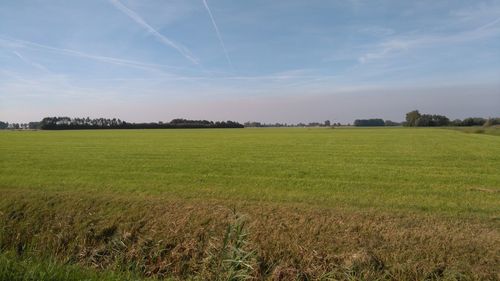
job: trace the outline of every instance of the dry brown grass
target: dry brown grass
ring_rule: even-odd
[[[498,280],[500,264],[500,238],[498,220],[491,219],[457,218],[408,213],[358,212],[293,204],[287,205],[242,202],[182,200],[142,197],[121,197],[112,194],[95,196],[91,194],[52,193],[48,196],[41,193],[28,194],[14,191],[7,191],[0,201],[0,249],[14,249],[20,254],[56,256],[60,261],[98,268],[138,272],[145,276],[172,277],[181,279],[242,280],[428,280]],[[244,266],[237,262],[238,258],[244,262]]]

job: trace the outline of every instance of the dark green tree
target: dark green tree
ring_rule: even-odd
[[[400,123],[389,120],[385,120],[385,126],[399,126],[402,124]]]
[[[385,124],[384,120],[380,119],[358,119],[354,121],[354,126],[372,127],[377,126],[384,126]]]
[[[408,112],[406,115],[406,121],[405,126],[409,126],[411,127],[416,126],[417,122],[417,121],[421,116],[421,115],[418,110],[413,110],[415,111]]]

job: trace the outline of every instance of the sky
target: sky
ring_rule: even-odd
[[[406,112],[417,109],[424,113],[444,114],[452,119],[474,116],[489,117],[500,116],[500,1],[460,0],[428,0],[412,1],[390,0],[253,0],[249,1],[213,0],[2,0],[0,7],[0,120],[11,122],[37,121],[47,116],[94,117],[115,117],[134,122],[168,121],[174,118],[297,123],[330,120],[334,122],[349,123],[358,118],[379,118],[402,121]]]

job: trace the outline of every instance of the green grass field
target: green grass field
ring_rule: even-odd
[[[0,215],[4,219],[0,231],[0,246],[3,251],[17,251],[20,256],[41,257],[40,252],[48,254],[62,263],[138,274],[151,277],[194,278],[228,280],[232,269],[258,279],[289,280],[343,279],[347,280],[456,279],[498,279],[500,244],[500,137],[488,134],[470,134],[446,129],[364,128],[321,129],[280,128],[246,129],[169,130],[21,131],[0,131]],[[247,269],[229,264],[215,252],[236,255],[223,249],[228,226],[239,226],[239,215],[246,217],[244,243],[229,239],[249,253]]]

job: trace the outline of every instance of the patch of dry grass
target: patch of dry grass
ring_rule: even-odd
[[[500,249],[499,221],[494,219],[474,219],[405,213],[401,215],[379,211],[349,211],[338,208],[317,208],[302,204],[239,203],[217,200],[179,200],[156,197],[132,197],[100,194],[49,193],[35,192],[31,194],[7,190],[0,200],[0,247],[4,250],[16,250],[18,254],[56,257],[61,262],[102,269],[133,272],[150,277],[172,277],[180,279],[221,280],[368,280],[495,280],[499,279]]]
[[[496,126],[486,127],[479,126],[467,127],[450,127],[451,129],[467,133],[478,134],[485,134],[489,135],[500,136],[500,125],[494,125]]]

